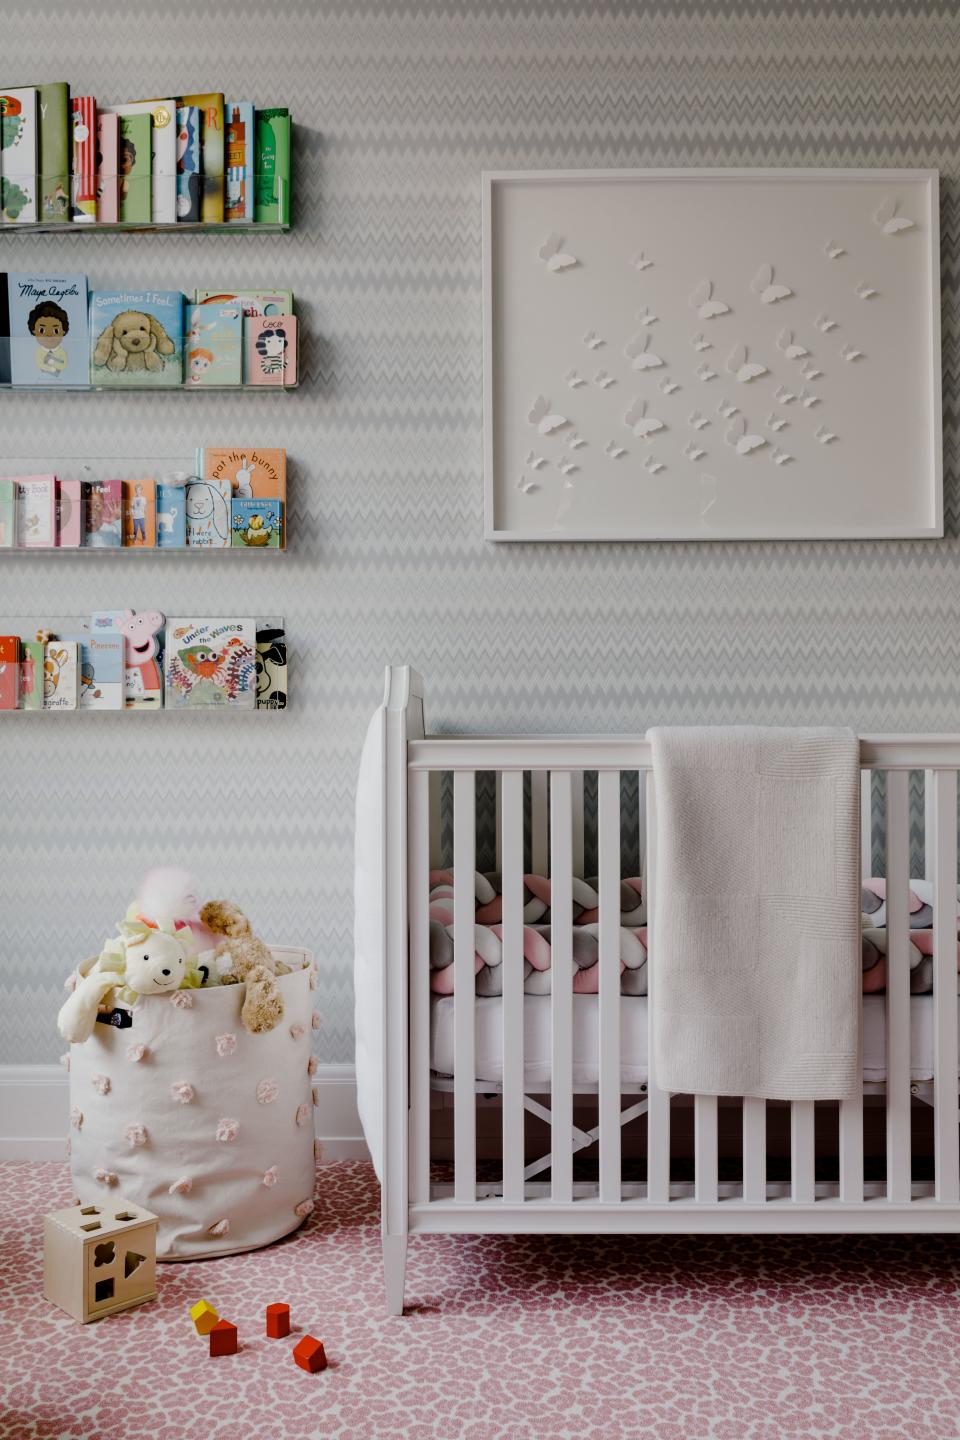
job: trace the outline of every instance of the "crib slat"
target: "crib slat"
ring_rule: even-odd
[[[494,795],[495,813],[495,869],[502,874],[502,784],[503,772],[498,770],[495,774],[495,791]]]
[[[599,904],[599,990],[598,1013],[599,1037],[599,1094],[598,1098],[599,1148],[599,1200],[616,1204],[621,1199],[620,1053],[620,777],[617,771],[605,771],[598,774],[598,820],[597,825]]]
[[[860,779],[860,832],[861,874],[864,879],[869,879],[872,872],[872,794],[873,772],[868,769],[862,769]]]
[[[408,779],[410,975],[409,1005],[410,1009],[410,1183],[412,1200],[417,1203],[429,1200],[430,1128],[430,1001],[429,910],[430,772],[412,772]]]
[[[713,1095],[706,1096],[697,1094],[694,1100],[694,1129],[695,1199],[697,1203],[715,1205],[718,1201],[718,1121],[717,1097]]]
[[[438,869],[443,867],[442,806],[442,792],[443,772],[434,770],[427,772],[429,777],[430,833],[430,864],[432,868]]]
[[[572,775],[572,874],[576,877],[584,879],[584,771],[574,771]]]
[[[503,911],[502,1010],[503,1032],[502,1120],[503,1128],[503,1197],[505,1202],[523,1201],[524,1196],[524,1107],[523,1103],[524,1059],[523,1015],[524,1011],[523,906],[524,884],[523,851],[523,773],[515,771],[502,773],[502,899]]]
[[[454,1197],[456,1201],[476,1201],[475,1019],[475,772],[456,771],[454,775],[454,1174]]]
[[[908,900],[909,878],[909,771],[888,771],[886,779],[886,897],[887,941],[886,1044],[887,1197],[891,1202],[904,1203],[911,1199],[910,1020]]]
[[[546,876],[548,867],[548,772],[534,769],[531,773],[531,865],[533,873]]]
[[[939,771],[927,775],[927,788],[931,795],[931,815],[927,832],[928,850],[928,874],[934,879],[934,1119],[936,1200],[953,1204],[960,1200],[960,1160],[958,1145],[957,920],[957,772]],[[929,851],[933,839],[933,857]]]
[[[670,1095],[657,1087],[654,1058],[654,1034],[652,1000],[655,983],[655,944],[656,798],[652,774],[646,775],[646,819],[645,842],[647,885],[648,958],[647,965],[648,997],[648,1108],[647,1112],[648,1160],[647,1200],[655,1205],[669,1202],[670,1168]]]
[[[754,1097],[745,1097],[743,1101],[743,1200],[749,1203],[766,1203],[766,1100]]]
[[[569,1203],[572,1199],[572,991],[573,969],[572,929],[572,792],[570,771],[556,771],[551,774],[550,876],[551,882],[551,1047],[552,1058],[551,1105],[551,1199]]]
[[[813,1101],[792,1101],[791,1106],[791,1199],[798,1203],[812,1203],[815,1197],[814,1144],[815,1106]]]
[[[855,1091],[849,1098],[841,1101],[839,1107],[839,1197],[842,1202],[850,1204],[861,1204],[863,1199],[863,1105],[862,1082],[862,1009],[860,1020],[861,1042],[858,1054]],[[861,770],[861,876],[867,880],[872,873],[873,772],[866,768]]]

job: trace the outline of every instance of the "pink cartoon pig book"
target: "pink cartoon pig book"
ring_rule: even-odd
[[[157,709],[162,707],[163,701],[162,669],[159,660],[161,643],[158,637],[165,623],[165,616],[160,611],[138,612],[127,610],[116,612],[94,612],[91,627],[93,631],[106,627],[120,632],[124,637],[124,703],[126,709]]]

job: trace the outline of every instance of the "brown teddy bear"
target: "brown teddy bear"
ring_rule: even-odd
[[[104,365],[113,372],[146,370],[161,371],[164,366],[163,356],[173,354],[176,347],[158,320],[145,312],[129,310],[120,313],[103,330],[98,338],[94,352],[94,364]]]
[[[272,1030],[283,1018],[283,1001],[276,977],[289,972],[290,967],[275,958],[270,950],[253,932],[249,921],[238,906],[229,901],[218,900],[205,903],[200,912],[200,920],[215,934],[224,936],[214,951],[214,960],[221,984],[246,983],[246,994],[241,1013],[242,1022],[248,1031],[255,1034]]]

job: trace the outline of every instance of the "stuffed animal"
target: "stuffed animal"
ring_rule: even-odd
[[[150,923],[172,926],[178,930],[185,928],[191,932],[197,950],[201,952],[215,949],[222,937],[202,921],[196,885],[187,871],[172,867],[163,867],[149,871],[141,883],[130,919],[138,918]],[[210,979],[216,979],[211,969]]]
[[[174,932],[172,928],[153,928],[141,922],[125,920],[118,927],[121,938],[108,940],[100,956],[82,963],[74,990],[59,1011],[58,1027],[63,1038],[71,1043],[81,1043],[92,1035],[99,1007],[119,999],[135,1005],[145,996],[164,994],[184,986],[195,987],[201,984],[192,939],[188,931]]]
[[[155,316],[141,311],[129,310],[120,313],[103,330],[97,340],[94,352],[94,364],[105,365],[111,372],[162,371],[164,367],[163,356],[174,354],[176,346]]]
[[[212,958],[221,984],[246,983],[246,994],[241,1012],[241,1020],[247,1030],[254,1034],[273,1030],[283,1017],[283,1001],[276,977],[289,972],[290,967],[275,958],[269,948],[253,934],[249,920],[236,905],[228,901],[210,901],[200,911],[200,920],[221,938]]]

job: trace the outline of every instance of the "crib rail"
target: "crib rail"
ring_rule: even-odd
[[[869,875],[875,804],[884,803],[887,904],[886,1081],[834,1106],[795,1101],[790,1108],[789,1179],[769,1173],[767,1152],[768,1104],[762,1100],[671,1096],[657,1086],[649,1035],[646,1085],[622,1083],[620,974],[621,776],[640,775],[639,840],[648,897],[648,987],[656,986],[656,913],[649,905],[656,864],[656,804],[648,743],[643,736],[422,738],[415,730],[405,740],[409,1011],[409,1225],[411,1229],[816,1230],[960,1229],[960,1150],[958,1140],[957,908],[957,780],[960,740],[957,736],[861,736],[863,869]],[[497,860],[502,873],[502,1076],[499,1082],[476,1080],[474,951],[478,775],[496,776]],[[933,882],[934,1053],[932,1085],[912,1080],[909,929],[910,771],[925,777],[926,877]],[[572,983],[574,928],[572,886],[584,865],[584,776],[594,774],[599,931],[596,1083],[576,1083]],[[429,870],[440,860],[440,777],[452,795],[454,1075],[431,1073]],[[526,1082],[523,953],[524,871],[527,861],[551,877],[550,1080],[536,1085]],[[922,1100],[933,1107],[933,1178],[913,1175],[912,1108]],[[864,1177],[864,1108],[880,1104],[885,1109],[885,1177]],[[492,1093],[500,1102],[498,1156],[491,1179],[478,1149],[478,1104]],[[722,1175],[718,1137],[730,1103],[741,1109],[740,1176]],[[452,1096],[453,1170],[436,1167],[431,1151],[431,1118]],[[671,1144],[671,1127],[692,1106],[693,1176],[678,1174]],[[625,1125],[640,1123],[646,1164],[628,1174],[621,1147]],[[549,1148],[531,1162],[525,1145],[529,1123],[548,1122]],[[818,1137],[831,1133],[836,1172],[825,1180],[818,1172]],[[595,1157],[595,1178],[577,1179],[574,1161],[584,1151]],[[583,1098],[595,1109],[595,1125],[581,1119]]]

